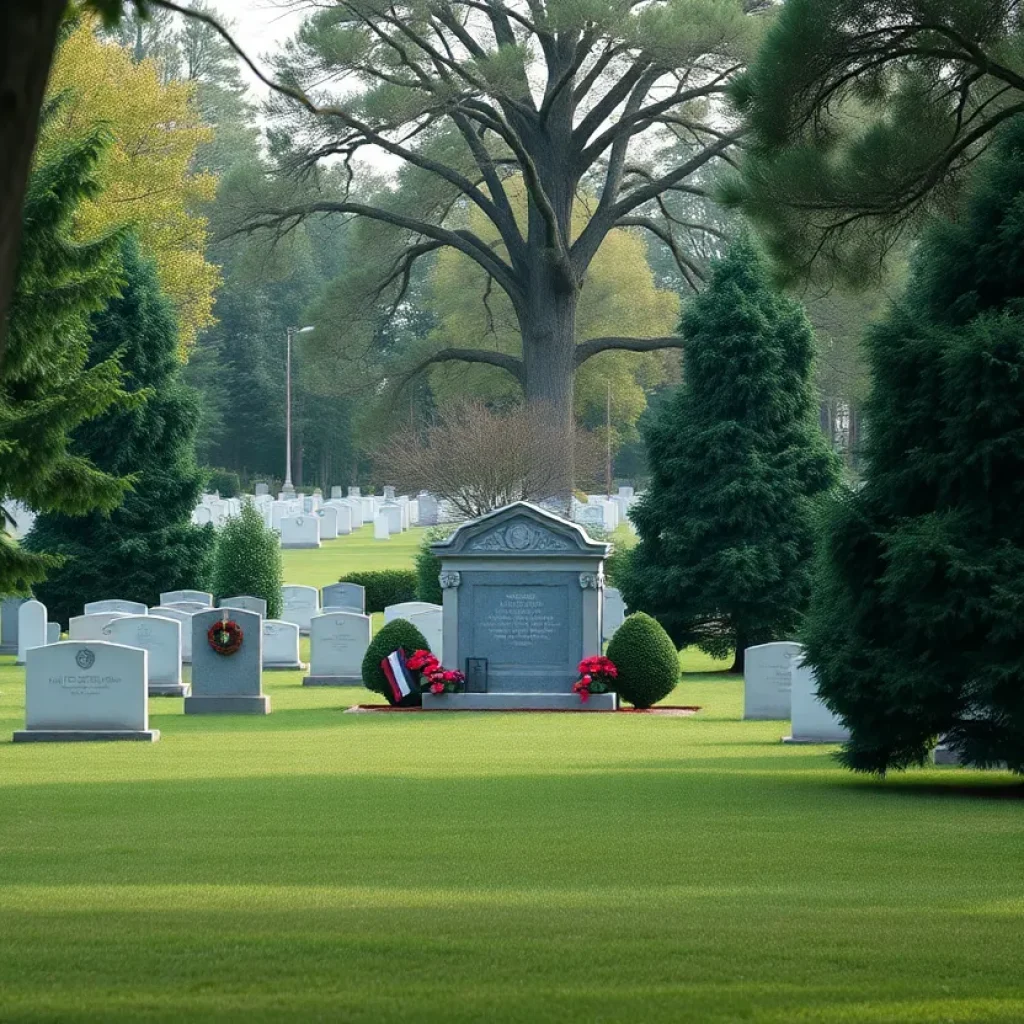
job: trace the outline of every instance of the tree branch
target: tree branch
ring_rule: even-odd
[[[651,338],[644,338],[613,336],[600,337],[577,344],[575,352],[575,364],[577,368],[591,358],[603,352],[615,350],[645,353],[668,349],[684,348],[685,342],[682,336],[675,335]]]
[[[430,366],[446,362],[462,362],[491,365],[504,370],[513,376],[525,390],[525,371],[523,362],[519,358],[502,352],[480,349],[444,348],[423,358],[401,374],[403,385]]]

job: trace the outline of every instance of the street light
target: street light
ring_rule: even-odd
[[[291,369],[292,337],[296,334],[304,334],[314,331],[314,326],[308,326],[301,328],[287,327],[286,374],[286,469],[284,485],[283,489],[285,493],[294,494],[294,488],[291,475],[291,456],[292,452],[291,429],[291,412],[292,402]]]

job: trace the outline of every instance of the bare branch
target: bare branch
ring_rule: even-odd
[[[662,350],[683,348],[686,342],[682,336],[667,336],[651,338],[644,338],[613,336],[607,336],[588,340],[577,345],[575,355],[575,364],[577,368],[589,359],[603,352],[615,350],[645,353]]]

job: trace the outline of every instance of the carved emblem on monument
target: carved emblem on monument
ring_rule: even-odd
[[[466,551],[488,551],[516,553],[575,550],[572,542],[549,531],[538,527],[524,520],[518,520],[473,540],[466,547]]]
[[[447,572],[442,572],[439,577],[440,585],[442,589],[454,589],[459,587],[461,583],[461,574],[456,571],[451,571]]]
[[[95,654],[92,650],[86,649],[81,649],[76,653],[75,660],[77,665],[83,670],[87,670],[93,666],[95,662]]]
[[[582,589],[602,589],[604,585],[604,578],[603,574],[581,573],[579,576],[579,584]]]

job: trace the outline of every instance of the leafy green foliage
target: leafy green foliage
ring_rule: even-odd
[[[86,243],[75,241],[71,232],[80,203],[97,194],[96,168],[109,142],[105,134],[97,129],[75,143],[51,147],[36,166],[29,181],[23,213],[24,226],[17,278],[9,310],[7,345],[0,374],[0,492],[38,509],[79,515],[94,509],[109,510],[119,505],[129,481],[103,470],[70,444],[70,434],[86,420],[130,399],[122,388],[120,367],[115,356],[88,364],[89,316],[102,309],[118,288],[120,234],[115,233]],[[54,559],[20,549],[0,529],[0,592],[20,592],[56,565]],[[52,107],[44,113],[44,123],[52,116]]]
[[[429,645],[421,632],[411,623],[403,619],[396,619],[383,626],[372,640],[363,659],[361,673],[364,686],[371,691],[384,695],[390,703],[394,703],[393,695],[389,684],[379,664],[396,650],[403,649],[408,657],[416,650],[430,650]]]
[[[264,599],[267,603],[267,618],[278,618],[282,611],[282,594],[283,574],[281,553],[278,534],[266,526],[263,517],[250,499],[243,502],[240,516],[229,519],[221,529],[218,537],[211,586],[215,597],[252,596]]]
[[[367,614],[374,612],[382,612],[387,606],[417,600],[417,573],[413,570],[390,569],[388,570],[358,571],[341,576],[340,581],[359,585],[365,588],[365,606]]]
[[[53,616],[62,621],[79,612],[86,602],[112,596],[156,605],[161,591],[183,588],[206,588],[214,540],[212,528],[195,527],[189,519],[201,492],[203,475],[195,463],[193,449],[197,412],[195,395],[181,383],[177,332],[172,308],[162,293],[151,260],[143,259],[133,238],[122,248],[123,293],[92,319],[91,364],[104,365],[119,358],[135,400],[129,407],[110,411],[79,426],[73,434],[75,453],[115,478],[130,478],[133,486],[120,505],[108,515],[95,512],[76,517],[54,512],[40,515],[26,544],[33,550],[58,554],[66,560],[36,591]]]
[[[836,482],[836,464],[817,426],[811,378],[813,338],[802,308],[772,289],[763,257],[749,239],[742,239],[717,267],[708,290],[689,304],[682,327],[687,337],[683,384],[645,432],[653,481],[631,512],[640,539],[620,577],[627,606],[654,614],[679,648],[693,644],[719,658],[735,650],[739,659],[746,646],[793,636],[809,598],[814,533],[813,500]]]
[[[607,655],[619,671],[613,685],[619,696],[638,708],[648,708],[669,695],[678,683],[680,675],[678,652],[670,637],[657,620],[640,611],[627,617],[608,644]]]
[[[441,559],[431,552],[430,546],[451,536],[455,529],[455,525],[441,525],[426,529],[415,557],[417,583],[416,584],[416,600],[437,604],[442,604],[443,594],[439,579],[441,568]]]
[[[864,489],[835,501],[829,511],[812,606],[805,629],[808,658],[818,673],[820,693],[852,730],[843,761],[857,771],[882,772],[924,762],[937,735],[944,735],[964,760],[984,766],[1004,760],[1016,772],[1024,771],[1024,525],[1020,512],[1024,498],[1024,279],[1019,272],[1024,240],[1024,125],[1015,125],[1002,140],[958,220],[937,225],[923,241],[904,300],[870,333],[867,346],[874,384],[868,403],[867,473]]]
[[[216,492],[223,498],[238,497],[242,492],[242,487],[238,473],[225,469],[213,468],[205,470],[206,484],[206,491],[211,492]]]

